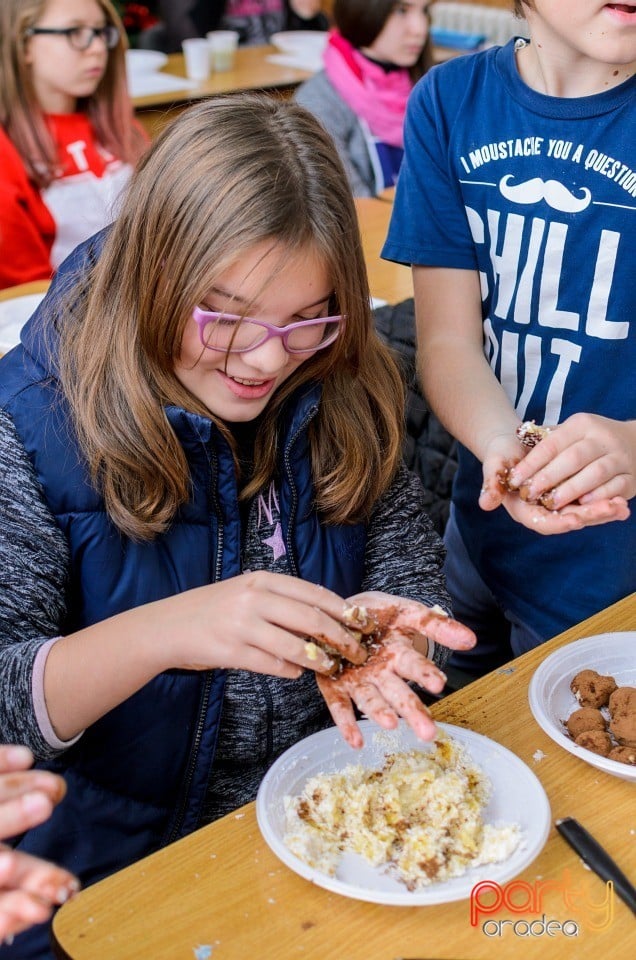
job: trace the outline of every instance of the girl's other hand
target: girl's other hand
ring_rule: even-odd
[[[524,485],[531,499],[536,499],[545,492],[551,491],[551,500],[556,510],[575,503],[586,504],[621,500],[625,502],[636,495],[636,421],[622,422],[591,414],[580,413],[572,416],[551,431],[540,443],[533,447],[512,472],[511,480],[516,487]]]
[[[436,735],[436,728],[428,710],[406,681],[412,681],[433,693],[441,692],[447,678],[428,657],[430,640],[455,649],[470,649],[477,640],[469,629],[447,616],[444,612],[417,602],[378,592],[368,592],[350,598],[350,603],[362,606],[379,622],[383,637],[377,646],[372,646],[365,664],[348,665],[335,677],[317,676],[318,685],[334,720],[346,741],[354,748],[362,747],[363,739],[356,721],[353,705],[384,729],[393,729],[397,726],[399,717],[403,717],[422,740],[430,740]]]
[[[67,791],[64,779],[50,772],[29,769],[33,762],[33,756],[27,748],[22,746],[0,745],[0,838],[4,839],[15,836],[45,821],[51,814],[55,805],[61,801]]]
[[[19,851],[13,850],[0,844],[0,940],[14,935],[37,923],[41,923],[49,919],[55,906],[60,905],[70,898],[79,888],[78,880],[66,870],[48,862]]]
[[[629,517],[630,512],[626,500],[636,493],[636,428],[634,424],[608,420],[595,415],[577,414],[555,428],[531,450],[524,450],[517,441],[512,445],[503,438],[498,438],[488,449],[483,465],[484,483],[479,502],[482,509],[491,510],[502,504],[514,520],[541,534],[558,534]],[[516,489],[507,493],[499,480],[503,473],[508,473],[508,483]],[[550,494],[549,507],[533,502],[544,494]],[[524,500],[516,491],[524,487]]]
[[[77,879],[65,869],[0,844],[0,941],[49,918],[55,905],[63,903],[80,887]],[[49,772],[27,769],[33,764],[33,756],[26,747],[0,745],[0,837],[7,838],[17,835],[47,819],[55,806],[65,795],[66,785],[62,778]]]
[[[245,574],[186,592],[170,599],[162,610],[163,626],[172,635],[164,668],[199,669],[224,668],[240,669],[297,679],[305,668],[327,673],[333,668],[333,659],[316,644],[307,642],[311,639],[327,646],[354,663],[364,663],[367,651],[343,624],[348,605],[343,598],[325,588],[291,576],[260,571]],[[164,618],[168,609],[172,612],[168,622]],[[171,622],[176,615],[182,626]]]

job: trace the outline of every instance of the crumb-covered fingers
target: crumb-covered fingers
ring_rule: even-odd
[[[548,509],[538,504],[531,504],[522,500],[515,494],[508,494],[504,501],[505,508],[514,520],[542,535],[549,535],[565,533],[614,520],[622,520],[629,516],[629,510],[622,499],[585,505],[571,504],[557,511]]]
[[[504,503],[506,494],[511,488],[507,482],[512,470],[524,456],[526,452],[513,435],[505,441],[499,437],[487,448],[482,464],[483,474],[482,488],[479,497],[479,507],[486,511],[492,511]]]
[[[580,521],[582,526],[591,526],[598,525],[612,521],[622,521],[628,519],[631,511],[629,506],[623,497],[615,497],[609,500],[603,500],[596,502],[577,504],[570,504],[557,512],[564,516],[576,516]]]
[[[334,721],[349,744],[355,747],[362,746],[362,738],[351,705],[355,704],[359,711],[384,729],[396,729],[400,717],[404,718],[418,736],[424,740],[434,739],[436,728],[427,708],[416,694],[400,676],[388,669],[364,678],[359,673],[347,672],[336,679],[322,677],[318,678],[318,684]]]
[[[9,889],[21,889],[53,905],[61,905],[79,889],[79,882],[76,877],[64,868],[21,851],[13,850],[0,845],[0,888]]]
[[[21,745],[7,744],[0,744],[0,773],[29,769],[35,761],[31,752],[27,747]]]
[[[626,501],[621,497],[592,501],[586,496],[570,501],[586,483],[584,472],[554,487],[552,478],[544,471],[539,470],[531,479],[520,482],[521,471],[527,469],[526,460],[530,460],[546,449],[556,435],[556,429],[549,431],[548,439],[530,451],[524,459],[516,462],[508,461],[496,473],[494,482],[500,490],[500,501],[512,518],[530,529],[544,535],[560,534],[616,520],[626,520],[630,513]],[[498,498],[489,498],[483,490],[480,505],[486,509],[492,509]]]
[[[382,696],[398,717],[402,717],[409,725],[421,740],[433,740],[437,733],[437,729],[428,709],[413,690],[398,676],[390,674],[383,677],[381,691]]]
[[[79,881],[67,870],[19,851],[12,850],[0,845],[0,938],[14,935],[34,923],[42,922],[50,916],[53,907],[60,905],[70,898],[79,888]]]
[[[606,487],[611,495],[619,495],[624,488],[622,478],[616,475],[617,466],[611,453],[596,455],[592,444],[583,439],[554,454],[545,466],[537,466],[528,479],[520,479],[530,468],[531,464],[524,462],[511,470],[508,480],[509,489],[517,489],[522,499],[528,502],[539,503],[549,509],[556,510],[572,503],[578,503],[581,498]],[[544,447],[551,446],[551,437]],[[597,495],[594,499],[602,499]]]
[[[41,794],[49,799],[51,806],[61,801],[66,794],[66,785],[63,778],[47,771],[33,770],[0,773],[0,803],[7,801],[14,801],[28,794],[36,793]],[[0,827],[0,836],[3,834]]]
[[[406,682],[413,681],[433,692],[441,692],[447,679],[434,663],[414,649],[411,639],[394,629],[387,640],[372,643],[367,662],[362,666],[344,665],[336,677],[318,677],[318,684],[334,720],[351,746],[361,746],[361,740],[352,710],[352,703],[381,727],[390,729],[396,726],[399,717],[403,717],[412,727],[416,734],[423,739],[431,739],[435,734],[435,726],[426,707]]]
[[[475,646],[476,638],[473,632],[467,627],[458,621],[450,617],[442,611],[438,612],[432,607],[427,614],[423,615],[415,627],[407,622],[400,624],[399,629],[402,635],[411,639],[417,649],[422,649],[417,640],[417,635],[421,636],[441,645],[454,650],[468,650]]]
[[[384,729],[395,729],[398,724],[399,715],[391,704],[383,689],[379,689],[373,682],[348,683],[344,682],[351,699],[362,715],[366,716],[373,720]]]
[[[355,602],[363,605],[368,614],[377,623],[377,637],[382,644],[389,644],[394,640],[406,640],[420,652],[426,654],[428,649],[427,638],[453,649],[468,649],[475,645],[476,639],[471,630],[452,618],[443,608],[436,604],[430,606],[415,600],[372,591],[355,596]]]
[[[0,807],[0,837],[7,838],[16,836],[46,821],[52,815],[54,804],[49,794],[37,790],[33,790],[3,801]]]
[[[15,836],[45,821],[51,814],[55,805],[61,801],[66,792],[66,785],[63,778],[50,772],[28,769],[33,762],[33,756],[26,747],[3,744],[0,748],[0,839]]]
[[[402,679],[394,674],[385,674],[381,680],[381,685],[377,682],[369,682],[349,685],[350,696],[360,711],[384,729],[396,729],[400,717],[405,719],[421,739],[428,740],[433,739],[437,732],[436,727],[427,708],[419,698]]]
[[[307,639],[310,645],[305,649],[311,661],[317,659],[311,645],[324,652],[331,663],[325,662],[322,672],[327,672],[343,658],[352,663],[360,664],[365,661],[367,654],[362,641],[365,635],[360,631],[349,629],[333,621],[329,626],[329,631],[319,629],[307,630]],[[309,665],[316,669],[311,662]]]
[[[409,645],[402,646],[396,643],[387,653],[387,660],[391,667],[393,674],[408,681],[412,681],[432,693],[436,694],[441,693],[447,681],[447,677],[434,662],[421,654],[415,649]],[[377,666],[382,667],[382,662]]]
[[[512,469],[510,475],[511,488],[527,488],[527,499],[535,500],[552,490],[552,508],[556,509],[575,501],[609,499],[618,496],[628,499],[636,493],[636,421],[619,421],[593,414],[579,413],[570,417],[557,427],[550,428],[545,438],[529,452],[527,456]]]
[[[345,688],[332,678],[327,676],[317,674],[316,678],[318,687],[325,701],[335,725],[337,726],[343,738],[352,748],[357,749],[361,748],[363,744],[363,738],[357,723],[352,701]]]
[[[28,893],[20,890],[11,891],[0,891],[0,943],[6,939],[8,943],[17,934],[36,924],[45,922],[52,916],[53,906]]]

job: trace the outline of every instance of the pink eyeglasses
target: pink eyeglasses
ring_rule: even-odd
[[[326,348],[335,341],[339,334],[345,318],[339,315],[299,321],[280,327],[252,318],[204,310],[197,306],[193,312],[193,318],[197,324],[201,343],[205,348],[227,353],[243,353],[255,349],[273,337],[280,337],[285,350],[291,354],[309,353]]]

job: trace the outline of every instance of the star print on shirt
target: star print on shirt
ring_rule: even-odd
[[[277,522],[272,536],[263,540],[263,543],[269,545],[273,552],[273,558],[275,561],[286,554],[286,550],[282,534],[281,524]]]
[[[262,543],[267,545],[272,549],[274,561],[286,555],[286,549],[282,533],[282,528],[278,518],[279,506],[278,499],[275,487],[272,482],[267,492],[267,500],[262,493],[258,498],[258,518],[257,522],[259,529],[265,522],[270,528],[274,525],[273,531],[269,537],[263,538]]]

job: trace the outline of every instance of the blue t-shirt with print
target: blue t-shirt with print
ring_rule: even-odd
[[[484,350],[490,364],[520,418],[553,425],[582,410],[621,420],[636,419],[636,123],[636,77],[599,95],[565,100],[537,93],[522,82],[516,68],[513,41],[506,46],[459,58],[431,70],[416,86],[409,101],[405,129],[405,151],[384,258],[406,263],[478,270],[481,279]],[[476,505],[482,482],[481,464],[462,447],[454,494],[459,528],[471,558],[498,600],[546,639],[636,589],[636,517],[546,538],[513,521],[503,508],[487,514]]]

